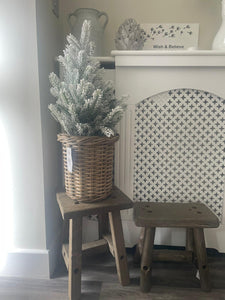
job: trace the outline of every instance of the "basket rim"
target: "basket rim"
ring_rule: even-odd
[[[114,143],[119,140],[119,134],[116,134],[116,135],[112,137],[102,136],[71,136],[65,133],[59,133],[61,134],[57,134],[57,140],[62,143],[65,142],[69,143],[70,142],[74,144],[80,145],[89,144],[97,144],[106,143],[110,144]]]

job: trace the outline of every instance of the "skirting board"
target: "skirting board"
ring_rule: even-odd
[[[8,254],[6,262],[2,269],[0,267],[0,276],[28,278],[47,279],[51,278],[54,272],[58,262],[61,255],[61,232],[62,231],[58,230],[51,242],[49,246],[49,250],[45,249],[17,249],[12,251]]]
[[[49,278],[49,250],[29,249],[16,249],[8,254],[5,265],[1,268],[0,272],[0,276],[11,277],[34,278],[46,279]]]

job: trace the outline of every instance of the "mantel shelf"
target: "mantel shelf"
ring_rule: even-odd
[[[112,56],[225,56],[225,51],[217,50],[141,50],[135,51],[129,50],[112,50],[111,53]]]
[[[225,51],[207,50],[177,50],[172,51],[168,50],[152,50],[130,51],[121,51],[115,50],[111,52],[111,55],[115,57],[115,65],[118,67],[122,66],[127,67],[145,67],[162,66],[179,67],[183,66],[194,67],[192,66],[201,67],[207,67],[211,66],[220,67],[225,67]]]
[[[104,56],[100,57],[95,57],[100,61],[101,67],[104,67],[106,69],[115,69],[115,58],[111,56]]]

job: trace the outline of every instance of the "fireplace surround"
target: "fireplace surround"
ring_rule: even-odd
[[[225,99],[225,52],[221,51],[196,51],[156,51],[112,51],[111,55],[115,57],[115,70],[116,92],[117,96],[128,94],[128,108],[119,128],[120,140],[116,148],[115,171],[115,184],[127,195],[132,199],[134,198],[134,173],[135,147],[134,143],[135,133],[135,106],[146,98],[157,97],[169,91],[201,91],[217,97]],[[216,249],[220,252],[225,252],[225,240],[224,236],[225,230],[225,206],[220,206],[219,216],[221,221],[221,226],[217,229],[207,229],[205,233],[207,247]],[[171,230],[162,228],[157,231],[155,244],[182,246],[185,244],[185,236],[182,229],[177,229]],[[133,223],[132,210],[126,210],[122,215],[126,246],[131,247],[135,245],[138,239],[139,231]]]

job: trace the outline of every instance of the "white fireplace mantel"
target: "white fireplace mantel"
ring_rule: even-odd
[[[166,66],[177,67],[181,66],[196,67],[206,67],[210,66],[219,67],[225,67],[225,51],[199,50],[192,50],[168,51],[164,50],[158,51],[154,50],[136,51],[119,51],[115,50],[111,52],[111,55],[115,57],[115,65],[118,67],[123,66],[138,67],[145,66],[143,67],[154,66]]]
[[[225,51],[199,50],[166,51],[164,50],[157,51],[153,50],[143,51],[119,51],[115,50],[110,53],[115,59],[115,74],[116,96],[129,95],[127,102],[128,107],[124,117],[121,122],[119,130],[120,140],[116,147],[115,184],[126,194],[133,200],[133,171],[134,167],[133,163],[134,157],[134,114],[135,104],[146,98],[172,89],[185,88],[202,90],[212,93],[225,99]],[[225,204],[224,206],[222,223],[218,229],[212,229],[206,230],[206,242],[208,247],[214,248],[221,252],[225,252],[225,240],[224,236],[225,230]],[[124,212],[122,216],[125,233],[125,238],[127,246],[133,246],[136,242],[138,238],[138,231],[135,227],[132,221],[132,210]],[[164,235],[162,229],[156,237],[156,243],[161,244],[182,245],[185,241],[177,230],[169,235]],[[170,240],[164,238],[170,236]]]

